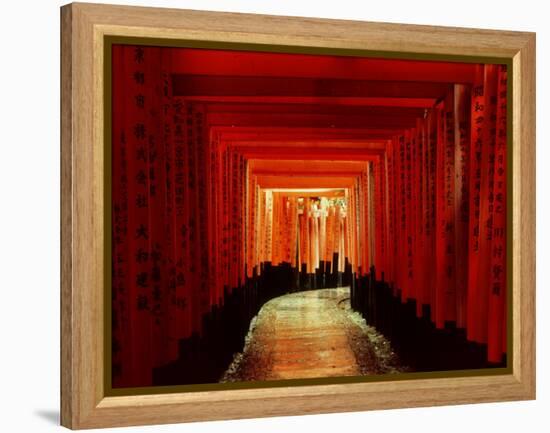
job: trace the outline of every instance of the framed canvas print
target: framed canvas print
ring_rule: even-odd
[[[61,8],[62,88],[61,160],[62,164],[61,403],[62,424],[72,429],[527,399],[535,399],[535,35],[527,33],[72,3]]]

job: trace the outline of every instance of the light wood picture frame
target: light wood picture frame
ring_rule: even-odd
[[[535,371],[535,33],[305,18],[77,3],[61,7],[61,425],[74,429],[353,411],[535,399]],[[104,292],[106,209],[104,200],[105,182],[104,71],[106,37],[151,38],[168,41],[184,40],[285,46],[303,48],[381,52],[429,57],[456,56],[504,59],[513,67],[507,78],[512,82],[511,143],[511,219],[508,223],[511,251],[511,330],[510,370],[505,374],[450,376],[444,374],[396,380],[184,392],[113,396],[105,393],[105,357],[108,346],[105,340],[106,312],[110,305]]]

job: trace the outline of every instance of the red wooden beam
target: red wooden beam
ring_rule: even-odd
[[[213,103],[211,102],[222,103],[268,104],[297,104],[347,106],[397,107],[406,107],[429,108],[433,106],[436,100],[433,98],[408,98],[386,97],[364,97],[346,96],[342,97],[324,96],[217,96],[187,96],[185,100],[196,102]]]
[[[282,103],[278,104],[238,103],[216,103],[208,102],[206,104],[208,113],[251,113],[256,114],[260,113],[311,114],[323,114],[339,116],[358,115],[366,116],[406,118],[418,118],[423,117],[426,108],[412,107],[390,106],[370,106],[348,105],[310,104],[294,104]]]
[[[180,48],[172,48],[172,67],[173,73],[208,75],[266,76],[323,77],[346,79],[419,81],[472,83],[475,76],[475,64],[448,62],[371,58],[366,57],[296,54],[261,52]]]
[[[378,127],[362,128],[344,128],[322,127],[298,127],[276,126],[270,126],[260,127],[252,125],[213,125],[210,130],[215,133],[227,134],[227,137],[231,137],[231,134],[239,134],[239,137],[245,137],[258,138],[288,136],[290,134],[294,137],[314,137],[337,136],[340,138],[363,138],[372,132],[392,132],[398,130],[395,128],[382,128]]]
[[[355,183],[355,176],[335,177],[315,177],[281,176],[276,175],[274,176],[257,176],[258,183],[261,188],[350,188]]]
[[[415,127],[418,116],[407,116],[400,117],[372,115],[335,115],[331,114],[281,113],[207,113],[207,123],[211,126],[221,126],[225,125],[267,127],[281,126],[288,127],[341,128],[396,128],[405,129]]]
[[[240,140],[222,141],[232,148],[255,148],[259,149],[270,148],[289,147],[313,149],[315,150],[327,148],[338,149],[352,149],[365,150],[382,151],[386,149],[387,140],[339,140],[335,139],[325,140],[294,140],[291,135],[286,139],[282,139],[275,141],[271,140],[267,141],[259,140],[244,141]]]
[[[248,159],[288,160],[309,160],[313,159],[318,160],[351,161],[365,161],[374,160],[385,152],[382,150],[356,149],[321,148],[315,149],[306,149],[308,148],[299,149],[292,147],[281,147],[277,148],[235,148],[236,151]]]
[[[300,141],[307,142],[309,146],[317,143],[344,141],[355,141],[381,144],[385,145],[391,139],[403,131],[399,128],[386,128],[382,129],[378,128],[343,128],[277,127],[237,126],[213,126],[210,128],[211,134],[218,134],[220,141],[242,142],[244,146],[249,144],[253,146],[257,143],[282,142],[288,142],[289,137],[292,137],[293,141],[300,142]]]
[[[340,177],[357,176],[361,174],[362,170],[354,170],[332,171],[321,172],[317,171],[311,171],[303,170],[305,171],[289,170],[253,170],[252,173],[253,175],[266,177],[272,176],[293,177],[291,176],[300,177],[310,177],[314,178],[325,177]]]
[[[308,188],[310,189],[302,188],[269,188],[274,192],[279,192],[284,193],[285,196],[290,197],[318,197],[320,196],[329,198],[330,197],[345,197],[347,189],[318,188]]]
[[[453,83],[401,81],[380,81],[349,79],[309,78],[288,76],[288,74],[274,77],[201,75],[189,75],[173,74],[172,80],[173,95],[182,96],[289,96],[295,97],[299,96],[362,97],[422,98],[431,98],[438,99],[450,91]]]
[[[320,173],[339,171],[359,171],[365,168],[366,163],[363,161],[339,161],[333,162],[322,160],[287,160],[283,161],[269,160],[253,160],[248,161],[250,169],[255,172],[264,170],[279,171],[286,171],[290,170],[315,172]]]

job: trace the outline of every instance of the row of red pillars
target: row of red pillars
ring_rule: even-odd
[[[157,47],[113,46],[112,107],[112,362],[114,387],[151,385],[151,370],[177,358],[179,340],[202,331],[202,316],[223,303],[225,293],[261,272],[261,263],[304,265],[312,273],[320,260],[330,261],[333,253],[338,251],[341,271],[345,258],[359,277],[375,269],[377,277],[389,284],[402,300],[415,299],[420,317],[422,305],[430,305],[434,324],[441,329],[447,321],[467,330],[467,339],[487,345],[489,362],[500,362],[506,350],[506,190],[507,96],[506,67],[498,65],[478,65],[474,85],[457,84],[418,119],[415,127],[406,129],[386,140],[384,152],[374,152],[352,176],[352,181],[338,189],[339,198],[295,194],[263,187],[249,160],[215,123],[208,104],[172,94],[171,71],[175,51]],[[290,178],[281,182],[281,186],[297,189]],[[275,168],[282,162],[275,158],[271,161]]]

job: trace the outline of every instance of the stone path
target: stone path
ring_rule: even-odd
[[[349,308],[349,287],[336,289],[323,289],[290,294],[276,298],[266,303],[252,322],[243,353],[237,355],[221,381],[272,380],[348,376],[356,376],[366,374],[377,374],[401,371],[395,364],[395,358],[386,340],[365,324],[364,320]]]

